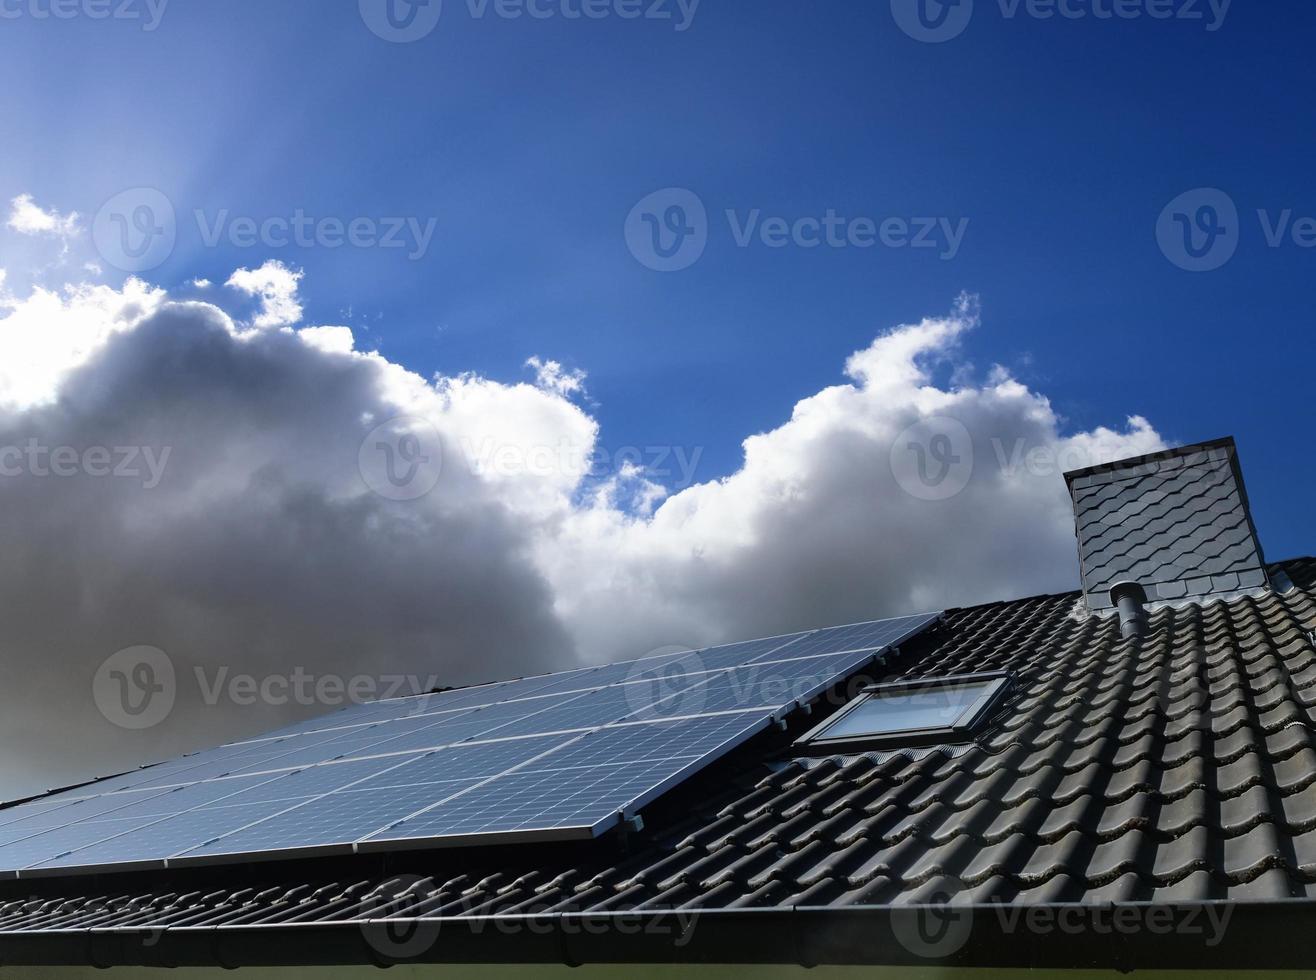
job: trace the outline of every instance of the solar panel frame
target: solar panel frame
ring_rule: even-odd
[[[905,639],[922,631],[941,617],[941,613],[928,613],[920,616],[902,617],[825,628],[814,631],[792,646],[792,654],[799,657],[856,651],[889,649],[897,645]],[[894,624],[909,622],[911,627],[898,627]]]
[[[428,849],[437,847],[485,846],[523,841],[533,832],[534,839],[560,841],[594,839],[617,826],[651,802],[698,771],[772,725],[772,719],[750,712],[731,713],[744,718],[744,724],[730,726],[736,732],[722,740],[713,750],[680,756],[661,778],[647,780],[645,789],[629,794],[621,805],[611,807],[608,812],[587,825],[489,830],[410,837],[392,833],[392,828],[385,828],[356,842],[355,850],[359,853],[399,850]],[[500,782],[509,776],[522,777],[538,776],[547,783],[566,770],[546,767],[534,768],[527,766],[490,782]],[[674,761],[669,758],[639,758],[603,765],[641,767]],[[450,798],[409,817],[410,821],[455,802]],[[665,722],[646,722],[624,727],[655,728]],[[573,767],[577,769],[600,769],[602,765]],[[670,719],[674,723],[682,719]]]
[[[938,620],[939,613],[790,634],[351,708],[259,738],[233,743],[110,779],[124,781],[116,793],[103,793],[105,783],[85,784],[77,797],[29,801],[33,810],[8,821],[0,808],[0,836],[9,825],[32,820],[30,830],[48,822],[42,815],[74,815],[82,802],[106,815],[57,824],[73,842],[96,832],[93,822],[123,831],[109,839],[129,844],[161,822],[157,818],[128,831],[106,797],[142,797],[139,818],[168,805],[158,792],[204,800],[231,780],[235,792],[162,817],[173,822],[213,809],[242,811],[260,818],[169,855],[134,860],[142,852],[96,841],[0,876],[25,877],[196,864],[216,864],[318,854],[459,846],[527,840],[587,839],[599,836],[831,686]],[[312,841],[295,847],[225,852],[223,842],[301,809],[309,816],[367,800],[371,790],[393,791],[400,808],[408,791],[422,801],[429,792],[446,794],[353,840]],[[497,754],[512,743],[551,738],[558,742],[542,754],[465,779],[419,780],[389,773],[425,773],[472,750]],[[366,774],[317,796],[265,798],[283,782],[312,786],[339,765]],[[578,788],[561,800],[548,799],[540,818],[518,819],[517,813],[533,811],[523,799],[517,812],[493,812],[509,791],[545,792],[555,784],[562,790]],[[415,747],[431,729],[438,736],[444,730],[465,735],[462,743]],[[796,684],[771,697],[754,686],[772,676]],[[372,753],[391,744],[403,751],[318,758],[320,750]],[[81,865],[95,851],[128,858]],[[405,837],[407,827],[450,831]],[[172,784],[167,780],[209,773],[209,778]],[[735,690],[738,683],[752,692],[748,702]],[[296,767],[273,768],[282,759],[300,762]],[[643,751],[646,738],[662,750]],[[231,803],[249,792],[248,803]],[[677,714],[655,713],[665,706]]]

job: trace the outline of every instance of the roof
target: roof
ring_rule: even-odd
[[[974,939],[939,951],[951,962],[1137,966],[1168,956],[1175,965],[1312,964],[1316,954],[1279,934],[1311,915],[1316,894],[1316,749],[1311,710],[1316,700],[1316,560],[1300,559],[1277,566],[1294,585],[1289,591],[1153,611],[1144,635],[1123,639],[1116,618],[1086,614],[1078,592],[951,610],[940,626],[903,647],[883,678],[1009,669],[1019,675],[1014,691],[977,742],[959,749],[811,758],[793,754],[790,742],[817,717],[760,737],[651,806],[641,832],[589,842],[378,855],[248,866],[0,884],[0,962],[186,963],[387,962],[399,959],[607,962],[656,960],[928,963],[897,919],[902,911],[946,899],[966,911]],[[1076,902],[1089,918],[1111,903],[1189,912],[1227,907],[1248,927],[1211,946],[1180,932],[1135,947],[1095,932],[1015,943],[992,904],[1059,911]],[[443,941],[404,948],[369,931],[384,919],[421,920],[445,931]],[[623,920],[672,929],[591,931],[581,923]],[[517,926],[492,941],[484,930],[490,921]],[[286,943],[291,929],[313,942]]]
[[[1267,586],[1264,558],[1252,521],[1234,439],[1226,438],[1091,467],[1065,474],[1073,501],[1084,590],[1089,607],[1098,610],[1112,607],[1111,588],[1123,582],[1138,582],[1152,602],[1230,596]]]

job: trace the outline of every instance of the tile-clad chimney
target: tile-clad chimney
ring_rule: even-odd
[[[1264,590],[1268,585],[1262,550],[1253,524],[1233,438],[1226,438],[1073,471],[1065,475],[1074,507],[1083,589],[1088,608],[1097,612],[1115,608],[1111,590],[1120,585],[1121,596],[1139,586],[1147,603],[1201,602]]]

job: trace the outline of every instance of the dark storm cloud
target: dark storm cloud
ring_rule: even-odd
[[[973,305],[884,333],[846,363],[847,380],[800,401],[783,424],[747,439],[742,468],[667,496],[639,469],[591,481],[581,461],[600,448],[598,425],[578,403],[583,377],[534,358],[535,383],[507,384],[460,373],[427,381],[377,355],[356,353],[344,328],[286,329],[296,302],[297,274],[272,263],[255,272],[263,311],[242,325],[208,303],[173,304],[140,282],[0,301],[0,464],[0,731],[4,796],[111,771],[328,711],[348,695],[381,696],[640,655],[665,645],[696,645],[1071,587],[1077,573],[1063,469],[1159,448],[1160,436],[1143,420],[1068,436],[1046,399],[996,368],[978,383],[956,356],[956,340],[977,322]],[[174,701],[123,701],[132,688],[169,687]],[[934,380],[938,363],[957,372],[956,383]]]
[[[0,446],[17,448],[0,483],[0,615],[4,620],[0,728],[6,748],[0,782],[54,782],[250,732],[327,708],[302,704],[205,704],[198,668],[213,685],[221,670],[261,678],[302,668],[313,675],[437,678],[447,685],[551,669],[570,658],[570,639],[551,611],[552,591],[527,559],[525,531],[495,499],[477,494],[454,468],[424,501],[394,501],[367,491],[357,467],[358,452],[373,423],[398,413],[381,399],[378,363],[324,354],[283,331],[237,339],[213,308],[169,306],[113,339],[65,381],[56,403],[0,416]],[[95,671],[111,653],[137,644],[159,647],[177,670],[177,701],[167,720],[143,732],[124,731],[102,715],[92,698]],[[92,447],[105,448],[111,474],[90,476],[80,458],[66,477],[50,453],[63,446],[103,469]]]

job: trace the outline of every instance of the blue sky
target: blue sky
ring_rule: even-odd
[[[981,373],[997,361],[1048,397],[1073,430],[1145,415],[1171,442],[1237,435],[1266,547],[1273,558],[1313,551],[1304,478],[1311,470],[1302,423],[1315,346],[1309,291],[1316,252],[1290,240],[1271,248],[1257,214],[1316,216],[1309,61],[1316,11],[1304,5],[1233,4],[1221,20],[1205,1],[1170,6],[1204,19],[1100,18],[1083,2],[1075,20],[981,0],[960,36],[932,45],[902,32],[887,0],[866,3],[703,0],[688,21],[620,18],[569,19],[555,0],[546,19],[474,13],[465,0],[447,0],[435,30],[413,43],[390,43],[369,31],[355,1],[172,0],[152,30],[145,0],[125,7],[137,19],[42,18],[49,0],[10,0],[0,21],[0,81],[9,95],[0,109],[0,198],[28,192],[45,205],[90,216],[111,196],[134,187],[157,187],[179,209],[178,247],[149,278],[169,287],[277,258],[304,269],[308,322],[352,324],[367,345],[421,373],[470,371],[515,380],[532,353],[586,370],[605,444],[702,446],[701,480],[735,471],[745,435],[781,424],[797,400],[839,380],[842,360],[888,326],[947,311],[961,290],[980,295],[984,324],[961,341]],[[432,242],[418,260],[397,249],[207,246],[192,213],[208,216],[374,218],[437,219]],[[965,230],[958,250],[903,247],[738,247],[726,211],[770,217],[940,218]],[[667,186],[691,190],[709,212],[707,248],[694,266],[668,274],[645,268],[627,249],[622,222],[642,197]],[[1157,218],[1176,196],[1201,186],[1224,189],[1239,211],[1237,253],[1219,270],[1183,271],[1157,247]]]
[[[272,728],[334,706],[210,696],[224,677],[396,678],[462,684],[808,628],[1070,589],[1078,585],[1073,520],[1060,469],[1235,434],[1269,558],[1312,554],[1306,397],[1316,344],[1309,304],[1316,239],[1310,56],[1316,8],[1200,0],[922,0],[856,2],[747,0],[457,0],[391,8],[406,44],[377,0],[0,0],[0,541],[0,594],[7,627],[0,673],[0,740],[23,748],[0,761],[0,793],[67,781]],[[124,727],[97,697],[107,670],[145,650],[171,665],[178,689],[153,727]],[[37,444],[82,461],[67,479],[20,449]],[[621,471],[584,481],[574,453],[589,451]],[[137,464],[107,477],[96,448],[134,451]],[[931,481],[914,449],[944,467]],[[299,219],[305,244],[280,242]]]

